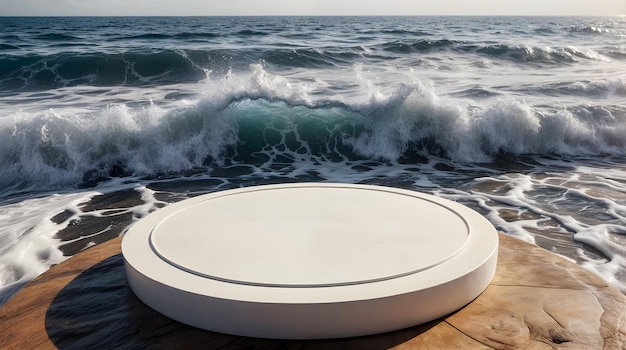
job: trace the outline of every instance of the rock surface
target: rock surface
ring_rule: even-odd
[[[626,297],[595,275],[558,256],[532,245],[501,234],[499,261],[495,277],[485,292],[464,308],[443,318],[419,326],[388,333],[354,338],[307,341],[288,341],[246,338],[204,331],[170,320],[142,304],[133,294],[126,282],[119,238],[100,244],[52,268],[33,281],[0,308],[0,349],[137,348],[212,348],[383,349],[388,348],[409,349],[626,349]]]

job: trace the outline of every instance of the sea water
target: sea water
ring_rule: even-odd
[[[523,239],[569,258],[626,292],[626,17],[581,18],[519,17],[148,17],[4,18],[0,21],[0,304],[35,276],[79,251],[123,234],[134,221],[170,203],[204,193],[260,184],[311,181],[372,184],[404,188],[436,195],[462,203],[485,215],[499,231]]]

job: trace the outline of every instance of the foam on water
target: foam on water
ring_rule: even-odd
[[[70,244],[78,240],[88,241],[83,249],[87,248],[101,241],[97,237],[105,234],[113,227],[107,226],[101,231],[87,232],[73,240],[61,240],[56,234],[69,229],[87,217],[100,218],[114,220],[129,213],[134,221],[165,204],[154,198],[154,191],[137,184],[124,184],[114,181],[100,191],[90,191],[62,194],[50,194],[35,198],[26,198],[14,197],[0,205],[0,220],[4,223],[0,233],[0,305],[4,302],[23,285],[52,266],[67,259],[59,248],[61,244]],[[130,187],[141,195],[141,203],[125,208],[113,208],[107,207],[86,211],[86,205],[102,194],[125,190]]]
[[[56,247],[57,243],[54,234],[68,224],[69,220],[62,224],[56,224],[50,219],[60,208],[70,212],[79,213],[78,204],[89,200],[96,193],[88,192],[84,193],[61,195],[56,194],[40,198],[28,199],[21,199],[15,198],[15,203],[3,204],[0,213],[0,219],[3,223],[0,233],[0,303],[4,302],[10,295],[22,285],[46,270],[51,266],[61,262],[66,259]]]
[[[489,211],[486,215],[497,227],[503,231],[562,254],[576,260],[584,266],[597,273],[621,289],[626,290],[625,272],[626,214],[626,174],[623,164],[615,164],[615,169],[605,169],[603,165],[590,160],[588,166],[574,166],[557,161],[543,159],[541,165],[528,174],[510,173],[476,179],[475,183],[469,196],[483,208]],[[566,243],[558,247],[559,236],[569,236],[591,250]]]

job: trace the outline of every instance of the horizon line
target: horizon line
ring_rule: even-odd
[[[232,14],[182,15],[167,15],[151,14],[141,15],[137,14],[117,15],[98,15],[94,14],[74,15],[62,15],[58,14],[42,15],[35,15],[15,14],[13,15],[0,15],[0,18],[11,17],[37,17],[41,18],[48,17],[626,17],[626,14],[607,15],[595,14],[563,14],[559,15],[549,14],[409,14],[386,14],[382,15],[378,14],[312,14],[259,14],[261,15],[245,14],[240,15]]]

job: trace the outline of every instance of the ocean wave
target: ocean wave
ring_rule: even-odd
[[[241,30],[236,32],[235,35],[238,36],[242,37],[257,36],[264,36],[269,35],[269,33],[264,31],[255,30],[245,29],[246,30]]]
[[[0,58],[0,89],[9,90],[43,90],[80,85],[106,86],[111,85],[137,85],[159,83],[197,82],[206,76],[205,71],[193,58],[194,54],[175,50],[146,51],[142,50],[116,54],[96,52],[90,53],[65,53],[49,55],[6,56]],[[197,59],[210,59],[211,55],[205,55]]]
[[[382,50],[395,53],[406,54],[418,52],[429,52],[434,50],[450,48],[454,46],[458,46],[463,45],[464,42],[445,39],[436,40],[424,39],[417,40],[400,40],[386,43],[379,46]]]
[[[80,85],[107,86],[120,85],[136,86],[156,84],[196,83],[205,78],[207,71],[215,71],[226,72],[231,69],[245,69],[252,63],[264,62],[269,65],[281,68],[326,68],[338,66],[351,66],[354,61],[369,53],[361,46],[338,49],[333,48],[263,49],[254,49],[230,50],[226,49],[204,50],[151,50],[145,49],[116,53],[91,52],[81,53],[68,52],[50,55],[0,56],[0,88],[6,91],[23,90],[45,90]]]
[[[626,45],[622,46],[610,46],[603,48],[603,50],[599,52],[603,55],[607,56],[607,57],[619,60],[626,60]]]
[[[388,30],[372,31],[366,31],[362,33],[365,34],[388,34],[392,35],[411,36],[427,36],[431,34],[427,32],[419,30],[394,29],[386,29]]]
[[[626,97],[626,80],[622,78],[615,78],[606,80],[592,81],[588,80],[580,81],[567,81],[548,84],[544,86],[538,86],[534,85],[515,90],[515,91],[531,94],[540,94],[546,96],[563,96],[567,97],[576,96],[587,98],[597,98]]]
[[[124,36],[113,39],[115,40],[151,40],[168,39],[172,37],[168,34],[154,33],[146,33],[148,34],[143,34],[128,36]]]
[[[120,85],[136,86],[158,84],[196,83],[204,78],[206,71],[226,72],[230,70],[245,70],[250,64],[262,62],[281,70],[296,68],[323,69],[351,66],[359,62],[390,62],[407,58],[414,60],[417,54],[446,52],[444,57],[452,60],[466,57],[511,62],[516,64],[538,66],[571,65],[580,61],[599,61],[624,60],[626,56],[622,47],[607,47],[597,52],[589,48],[565,47],[537,47],[508,44],[495,44],[485,45],[469,42],[451,40],[407,39],[372,45],[362,44],[354,45],[310,47],[303,46],[285,47],[259,47],[253,46],[236,49],[221,48],[207,49],[158,49],[136,48],[121,50],[98,51],[98,48],[81,42],[59,41],[49,45],[48,49],[66,50],[55,54],[39,53],[16,54],[21,48],[14,45],[0,43],[0,89],[5,91],[42,90],[81,85],[103,86]],[[157,34],[141,35],[136,37],[152,41],[184,35],[190,40],[194,36],[199,35],[198,39],[207,38],[207,34],[184,33],[180,34]]]
[[[610,33],[609,29],[594,25],[590,25],[585,24],[583,25],[570,26],[567,30],[571,33],[577,34],[592,35],[596,36],[599,35]]]
[[[7,44],[0,44],[0,51],[5,50],[18,50],[19,48],[19,47]]]
[[[290,84],[285,78],[269,73],[258,64],[247,77],[228,77],[218,81],[208,81],[204,95],[192,106],[167,109],[154,105],[142,107],[113,105],[101,111],[80,113],[42,112],[18,112],[0,117],[0,188],[7,189],[87,183],[117,176],[154,176],[222,166],[226,164],[259,164],[310,162],[331,162],[367,159],[392,162],[409,161],[417,154],[445,157],[457,162],[488,162],[500,157],[514,157],[528,154],[577,156],[626,154],[626,109],[619,106],[596,107],[584,105],[561,110],[539,109],[514,100],[498,98],[483,102],[438,95],[430,85],[415,81],[400,85],[392,92],[365,92],[360,101],[348,103],[337,100],[311,101],[306,90]]]
[[[19,41],[23,40],[18,36],[13,34],[8,34],[10,35],[6,35],[0,36],[0,39],[8,41]]]
[[[127,41],[133,41],[137,40],[144,41],[160,41],[177,40],[212,39],[220,36],[214,33],[208,32],[181,32],[179,33],[148,33],[133,35],[129,35],[115,36],[107,39],[107,41],[114,42]]]
[[[276,49],[260,54],[260,60],[274,66],[281,67],[308,68],[327,68],[339,65],[350,66],[356,60],[362,57],[368,52],[358,45],[357,47],[344,48],[339,51],[333,48],[325,49]]]
[[[548,27],[540,27],[542,28],[537,28],[533,30],[533,33],[538,35],[545,36],[551,36],[558,33],[552,28]]]
[[[210,39],[218,37],[220,37],[220,35],[214,33],[206,32],[181,32],[183,33],[178,33],[172,36],[176,39]]]
[[[507,45],[497,45],[493,46],[486,46],[476,49],[476,52],[482,54],[493,57],[499,57],[519,63],[527,62],[530,63],[556,64],[570,64],[579,61],[580,59],[596,61],[611,61],[607,56],[590,49],[581,49],[574,47],[534,47],[522,45],[521,46],[515,45],[511,46]]]
[[[45,33],[47,34],[42,34],[35,36],[35,39],[39,40],[48,41],[72,41],[81,40],[81,38],[76,36],[64,34],[62,33]]]
[[[589,49],[580,49],[572,46],[564,47],[540,47],[524,45],[498,44],[491,44],[487,45],[469,42],[444,39],[436,40],[421,39],[417,40],[400,40],[387,43],[377,46],[382,50],[389,52],[400,54],[423,53],[446,51],[483,55],[491,58],[512,61],[516,63],[568,64],[576,62],[580,59],[599,61],[609,61],[610,59],[604,55]]]

